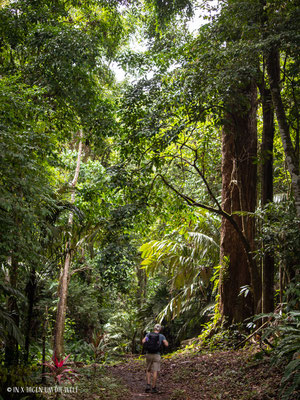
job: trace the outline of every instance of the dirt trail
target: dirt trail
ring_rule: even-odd
[[[111,368],[110,373],[116,378],[122,381],[125,386],[129,389],[130,393],[129,397],[124,398],[124,400],[148,400],[158,395],[160,400],[165,400],[169,399],[169,397],[164,389],[161,385],[163,382],[164,372],[162,371],[159,377],[160,385],[158,394],[146,393],[145,392],[146,383],[145,378],[145,366],[143,361],[137,361],[131,360],[126,364],[122,364]]]
[[[120,380],[129,389],[130,395],[124,394],[123,400],[147,400],[156,398],[160,400],[268,400],[279,400],[279,385],[281,378],[280,371],[271,368],[267,360],[249,361],[250,351],[220,351],[213,353],[190,355],[182,355],[175,358],[163,360],[158,380],[159,394],[145,393],[145,367],[144,360],[129,359],[124,363],[109,368],[111,375]]]

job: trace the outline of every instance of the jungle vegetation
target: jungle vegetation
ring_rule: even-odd
[[[140,353],[143,334],[156,322],[162,322],[173,352],[185,339],[208,340],[215,333],[237,333],[240,341],[265,324],[262,334],[272,342],[271,351],[289,367],[287,374],[291,397],[298,383],[299,362],[300,170],[299,154],[300,102],[299,80],[300,10],[296,0],[171,0],[29,0],[3,0],[0,4],[0,140],[0,348],[1,368],[12,370],[41,365],[54,355],[59,359],[68,354],[74,362],[106,362],[115,354]],[[116,67],[126,75],[117,80]],[[191,20],[198,25],[191,29]]]

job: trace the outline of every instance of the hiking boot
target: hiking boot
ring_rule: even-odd
[[[158,391],[156,387],[153,387],[151,391],[151,393],[158,393]]]
[[[151,387],[150,384],[147,384],[145,391],[147,393],[149,393],[151,391]]]

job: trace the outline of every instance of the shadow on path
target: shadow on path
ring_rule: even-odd
[[[124,397],[119,397],[123,400],[147,400],[156,398],[162,400],[279,400],[279,386],[281,378],[281,371],[270,367],[269,359],[257,359],[253,358],[254,353],[249,350],[242,350],[238,351],[228,350],[211,353],[184,354],[170,359],[163,359],[158,379],[159,394],[145,393],[145,361],[141,359],[128,358],[125,363],[109,367],[109,373],[118,380],[128,389],[129,393],[124,390]]]

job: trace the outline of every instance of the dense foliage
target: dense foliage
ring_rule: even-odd
[[[296,1],[256,0],[230,0],[215,2],[178,0],[174,1],[143,0],[137,1],[43,1],[7,0],[0,4],[0,143],[0,334],[1,384],[13,386],[32,385],[31,379],[45,379],[47,364],[57,379],[53,339],[60,328],[65,353],[76,363],[107,362],[123,353],[142,353],[141,338],[158,321],[164,324],[172,352],[187,338],[204,345],[215,332],[215,341],[230,346],[260,328],[259,315],[263,314],[264,339],[273,353],[274,363],[286,365],[282,383],[282,395],[291,399],[297,390],[299,366],[299,268],[300,264],[299,61],[298,57],[300,16]],[[126,76],[120,83],[113,74],[117,66],[125,71]],[[228,281],[239,284],[237,293],[228,296]],[[250,152],[247,139],[251,132],[256,152]],[[245,159],[255,172],[246,178]],[[202,21],[193,32],[188,24],[191,20],[198,21]],[[65,309],[60,305],[63,290],[67,299]],[[17,383],[18,369],[23,368],[23,380]],[[69,264],[65,282],[62,278],[67,260]]]

